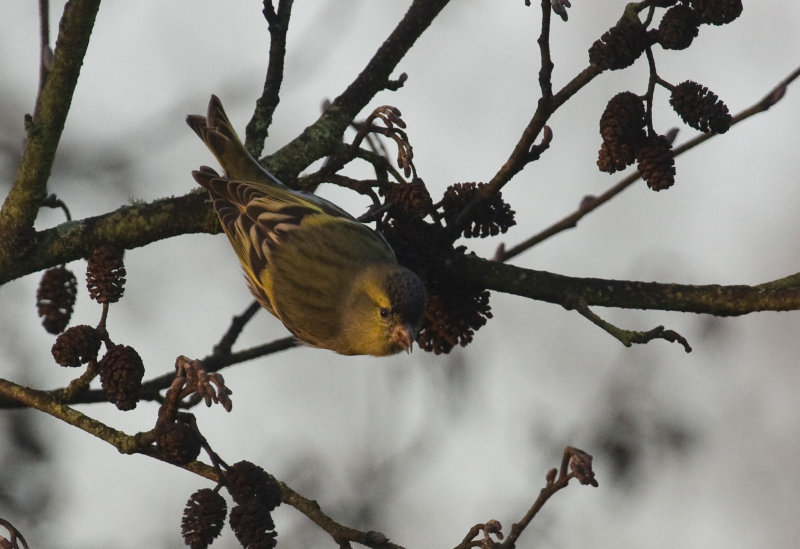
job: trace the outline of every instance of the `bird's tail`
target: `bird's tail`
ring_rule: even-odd
[[[247,181],[284,186],[278,179],[261,166],[259,162],[250,155],[232,125],[225,112],[221,102],[216,95],[212,95],[209,102],[207,116],[188,115],[186,119],[188,125],[201,139],[217,159],[229,178]]]

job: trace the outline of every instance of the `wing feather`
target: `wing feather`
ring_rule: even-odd
[[[261,305],[283,320],[279,308],[275,306],[275,292],[301,291],[310,296],[314,296],[313,286],[308,284],[287,290],[275,289],[273,257],[292,234],[301,233],[299,237],[292,239],[291,247],[296,248],[292,254],[284,254],[296,263],[304,265],[323,264],[344,260],[355,265],[366,260],[395,261],[393,251],[379,234],[357,221],[337,207],[327,208],[323,199],[309,200],[310,195],[267,185],[229,179],[218,174],[211,168],[203,167],[193,173],[195,180],[208,191],[223,228],[240,260],[251,291]],[[313,311],[313,302],[304,304]],[[283,283],[288,286],[292,283],[285,278]],[[293,274],[300,277],[302,270]]]

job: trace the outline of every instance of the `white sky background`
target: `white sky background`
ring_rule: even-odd
[[[498,518],[507,529],[523,515],[568,443],[595,454],[600,489],[572,486],[549,502],[519,547],[791,547],[798,539],[800,342],[800,314],[761,313],[733,320],[672,313],[597,309],[605,318],[627,328],[648,329],[662,323],[689,338],[693,354],[660,340],[628,350],[577,314],[549,304],[493,294],[494,320],[477,333],[473,346],[439,357],[420,352],[386,359],[338,357],[327,351],[299,349],[231,368],[223,373],[233,392],[234,412],[197,408],[200,427],[215,449],[229,462],[249,458],[319,503],[326,513],[350,526],[381,531],[406,547],[453,547],[474,523]],[[268,37],[259,2],[142,1],[105,3],[101,8],[49,187],[68,203],[76,220],[106,212],[134,199],[147,201],[192,190],[191,170],[214,160],[183,122],[187,113],[204,113],[209,94],[218,93],[240,132],[263,85]],[[796,82],[780,105],[677,159],[677,184],[658,194],[638,184],[570,230],[515,259],[514,264],[571,275],[687,283],[759,283],[797,272],[800,85]],[[450,4],[397,68],[410,76],[404,89],[381,94],[369,107],[389,103],[402,109],[418,170],[436,199],[451,182],[488,180],[504,161],[536,106],[539,10],[517,1],[464,1]],[[89,435],[45,417],[45,435],[57,446],[49,471],[56,490],[46,527],[27,537],[32,547],[180,547],[179,518],[189,493],[210,483],[149,458],[124,456]],[[128,282],[124,299],[110,309],[111,339],[134,346],[144,358],[148,378],[170,370],[178,354],[202,358],[250,299],[233,255],[224,236],[191,235],[127,252]],[[408,2],[296,2],[289,38],[286,77],[266,150],[274,151],[318,117],[321,100],[336,97],[361,69],[404,13]],[[647,66],[643,57],[631,70],[599,76],[550,120],[555,137],[550,150],[511,182],[503,194],[517,212],[518,225],[500,239],[466,243],[486,256],[502,241],[511,246],[573,211],[585,194],[599,194],[619,179],[596,171],[597,122],[607,99],[622,89],[645,92]],[[680,53],[655,50],[659,74],[673,83],[692,78],[714,90],[735,113],[757,101],[798,65],[800,5],[789,0],[746,3],[742,18],[724,27],[703,27],[694,47]],[[2,146],[17,147],[23,136],[22,116],[33,108],[38,71],[37,3],[11,0],[0,5],[0,106]],[[64,386],[75,372],[52,366],[51,338],[39,325],[34,305],[37,274],[0,288],[2,376],[40,387]],[[587,65],[589,45],[620,16],[624,2],[574,0],[568,24],[553,18],[554,85],[557,89]],[[617,408],[641,420],[645,431],[641,473],[631,486],[617,482],[593,445]],[[335,546],[298,512],[283,507],[275,514],[281,547]],[[144,404],[126,415],[101,404],[80,409],[130,433],[151,428],[155,405]],[[662,422],[681,424],[695,440],[685,454],[652,443],[650,428]],[[240,349],[287,334],[279,323],[261,312],[244,332]],[[81,288],[74,323],[96,324],[101,310]],[[357,215],[366,205],[362,198],[327,186],[320,190]],[[678,123],[660,89],[655,125],[664,132]],[[61,223],[60,213],[42,212],[38,228]],[[52,1],[53,41],[63,5]],[[33,517],[12,517],[0,514],[24,530]],[[237,546],[227,528],[217,547]],[[2,163],[4,191],[14,172]],[[682,125],[678,143],[696,134]],[[81,280],[84,262],[70,266]]]

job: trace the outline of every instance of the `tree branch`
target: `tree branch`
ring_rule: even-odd
[[[110,427],[58,401],[51,393],[21,386],[7,380],[0,378],[0,392],[5,398],[17,401],[27,407],[42,411],[101,439],[112,445],[122,453],[134,453],[140,446],[134,437]]]
[[[408,11],[355,80],[332,102],[331,107],[322,114],[318,120],[308,127],[296,138],[263,162],[280,180],[293,181],[301,171],[313,162],[330,154],[341,142],[341,136],[357,115],[378,92],[393,86],[389,76],[402,58],[450,0],[414,0]]]
[[[711,314],[720,316],[745,314],[760,311],[783,311],[800,309],[800,274],[755,286],[737,285],[689,285],[570,277],[549,272],[526,269],[483,259],[473,255],[465,256],[454,255],[440,261],[439,267],[445,275],[467,284],[568,306],[578,297],[585,299],[587,305],[626,308],[668,310]],[[98,243],[109,242],[128,248],[142,246],[153,241],[185,233],[219,231],[217,221],[199,193],[193,193],[183,197],[166,199],[149,204],[127,207],[105,215],[69,223],[41,232],[37,247],[25,259],[0,270],[0,283],[55,265],[82,257]]]
[[[102,215],[64,223],[52,228],[34,234],[32,245],[25,256],[11,261],[0,261],[0,285],[25,275],[53,266],[85,257],[92,249],[103,243],[109,243],[128,249],[143,246],[159,240],[179,235],[203,232],[212,234],[220,232],[219,222],[208,202],[207,193],[196,191],[183,196],[162,199],[149,203],[141,203],[123,207]]]
[[[372,531],[360,531],[340,524],[321,511],[319,504],[302,496],[281,482],[283,493],[283,502],[293,507],[305,515],[326,532],[331,535],[339,545],[349,547],[349,542],[355,542],[374,549],[403,549],[401,546],[391,543],[385,535]]]
[[[215,482],[219,481],[217,469],[198,460],[185,465],[174,464],[150,450],[149,433],[142,433],[131,435],[115,429],[56,400],[52,394],[16,384],[10,381],[0,378],[0,395],[6,398],[15,400],[27,407],[39,410],[78,428],[108,443],[124,454],[139,453],[185,469]],[[299,510],[333,537],[338,543],[355,542],[376,549],[403,549],[398,545],[391,543],[385,535],[371,531],[364,532],[342,525],[323,513],[317,503],[300,495],[284,483],[280,481],[283,502]]]
[[[573,277],[518,267],[469,255],[461,256],[454,255],[441,261],[438,267],[460,283],[562,305],[570,310],[581,299],[588,306],[691,312],[721,316],[735,316],[761,311],[787,311],[800,309],[800,273],[759,285],[694,285]]]
[[[47,183],[80,71],[99,6],[101,0],[71,0],[65,7],[52,63],[36,103],[33,115],[26,117],[27,141],[12,187],[0,211],[0,270],[9,263],[14,261],[28,250],[29,240],[39,208],[47,193]]]
[[[576,227],[578,222],[585,216],[607,202],[639,180],[641,176],[638,170],[628,175],[599,196],[584,199],[578,209],[554,224],[513,247],[504,250],[495,257],[499,261],[505,261],[519,254],[549,238],[565,230]],[[754,115],[767,111],[784,97],[789,84],[800,76],[800,68],[793,71],[761,99],[732,118],[731,127]],[[710,132],[694,137],[673,150],[676,157],[694,148],[709,139],[719,135]]]
[[[30,194],[30,185],[21,180],[12,189],[0,216],[0,284],[47,267],[80,258],[98,243],[112,242],[127,249],[179,234],[198,232],[218,232],[218,225],[210,208],[202,203],[205,197],[197,193],[124,208],[108,214],[67,224],[34,235],[31,228],[40,202],[44,199],[45,183],[69,104],[56,102],[63,116],[57,132],[49,126],[41,128],[42,138],[50,144],[50,161],[46,162],[40,156],[24,157],[18,173],[27,173],[27,167],[47,166],[46,173],[41,171],[38,191]],[[277,165],[269,165],[277,175],[288,172],[290,180],[313,161],[325,156],[333,146],[340,144],[341,135],[357,114],[377,92],[393,84],[388,80],[392,70],[449,0],[422,1],[416,0],[387,40],[381,46],[362,72],[319,119],[297,138],[270,157]],[[10,253],[10,244],[20,239],[11,238],[22,225],[30,230],[27,236],[30,244],[24,257],[19,257],[19,252]],[[43,97],[49,97],[48,89],[60,81],[55,63]],[[88,32],[94,19],[81,12],[79,22],[87,27],[84,48],[88,43]],[[67,6],[76,5],[88,4],[90,0],[75,0]],[[27,212],[23,220],[19,219],[19,211]],[[30,139],[26,151],[33,150]],[[44,102],[53,110],[57,110],[48,102]]]

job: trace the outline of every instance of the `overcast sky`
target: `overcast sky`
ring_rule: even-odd
[[[524,514],[567,444],[593,452],[600,488],[572,486],[548,503],[519,547],[741,548],[793,546],[800,534],[797,499],[800,480],[795,461],[800,451],[800,314],[763,313],[730,320],[675,313],[597,309],[603,317],[625,328],[646,330],[662,324],[687,336],[695,351],[661,341],[628,349],[577,314],[551,305],[493,293],[494,320],[476,334],[475,343],[448,356],[340,357],[321,350],[297,349],[225,370],[235,410],[196,409],[201,430],[224,460],[253,460],[349,526],[380,531],[406,547],[453,547],[475,523],[497,518],[507,529]],[[218,94],[241,132],[263,85],[268,39],[260,2],[146,1],[103,3],[48,188],[68,203],[76,219],[108,212],[130,201],[184,194],[195,186],[189,171],[214,160],[183,122],[187,113],[204,113],[210,93]],[[565,233],[514,259],[513,264],[570,275],[686,283],[756,284],[797,272],[800,91],[796,82],[780,105],[677,159],[676,186],[658,194],[639,183]],[[398,67],[410,77],[399,92],[382,94],[369,105],[395,104],[404,115],[418,170],[436,199],[452,182],[489,180],[503,162],[532,114],[537,98],[539,10],[517,1],[463,1],[450,5]],[[111,446],[49,418],[40,421],[54,458],[38,478],[55,491],[43,525],[26,536],[32,547],[180,547],[179,524],[184,501],[209,482],[151,459],[119,455]],[[126,296],[110,310],[111,339],[137,348],[145,362],[148,378],[171,370],[176,356],[203,357],[250,299],[233,254],[223,236],[191,235],[128,251]],[[335,97],[354,78],[401,17],[408,1],[297,2],[289,36],[286,76],[266,152],[277,149],[316,119],[323,99]],[[552,118],[553,147],[512,181],[503,194],[517,212],[518,225],[500,238],[465,244],[489,257],[500,242],[513,245],[572,212],[586,194],[599,194],[619,179],[597,171],[598,120],[607,99],[623,89],[644,93],[648,77],[643,57],[631,70],[599,76]],[[694,47],[682,52],[655,51],[659,75],[674,84],[692,78],[714,90],[735,113],[751,105],[800,64],[800,5],[788,0],[746,4],[743,16],[729,26],[703,27]],[[38,18],[35,2],[8,0],[0,6],[0,134],[3,150],[20,150],[24,114],[33,108],[38,75]],[[53,339],[40,328],[34,305],[37,274],[0,288],[2,377],[44,388],[63,386],[76,372],[55,367],[49,352]],[[554,87],[559,88],[588,64],[587,47],[620,16],[624,2],[574,0],[568,23],[553,20]],[[336,546],[299,513],[287,507],[275,513],[281,547]],[[101,404],[79,409],[131,434],[152,427],[156,406],[144,404],[126,415]],[[241,348],[287,335],[280,323],[261,312],[242,335]],[[97,324],[101,310],[81,289],[73,323]],[[325,186],[319,191],[357,215],[367,204],[351,193]],[[655,126],[664,132],[680,123],[659,90]],[[617,475],[609,447],[634,452],[636,467]],[[36,227],[47,228],[63,220],[57,212],[43,212]],[[0,507],[0,516],[25,529],[35,518],[11,516]],[[7,190],[14,168],[4,160],[0,189]],[[54,32],[63,3],[52,1]],[[227,529],[218,547],[237,546]],[[678,144],[696,133],[681,125]],[[28,474],[26,463],[2,464]],[[81,280],[84,263],[69,264]]]

